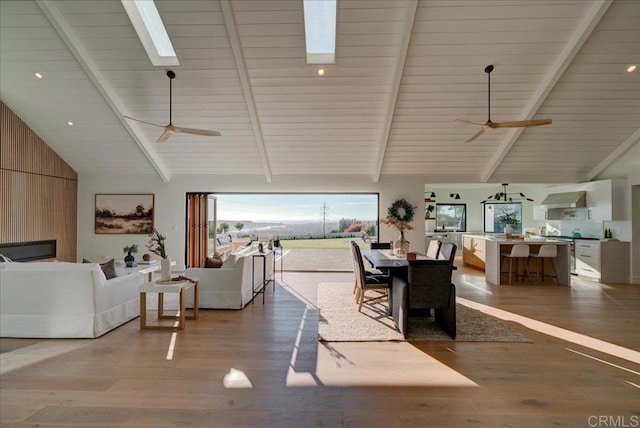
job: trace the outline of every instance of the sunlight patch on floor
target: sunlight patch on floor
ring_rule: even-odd
[[[620,358],[639,364],[640,364],[640,352],[635,351],[627,348],[604,341],[555,326],[523,316],[458,297],[457,302],[471,308],[503,320],[516,322],[532,330],[585,347]]]
[[[168,348],[166,358],[166,360],[172,360],[174,355],[176,339],[177,339],[177,332],[173,332],[171,336],[170,342]]]
[[[406,342],[320,342],[318,346],[317,364],[315,373],[297,373],[291,368],[287,376],[287,386],[313,386],[317,384],[338,387],[364,386],[453,387],[478,387],[476,383]]]
[[[230,389],[245,389],[254,388],[250,380],[244,372],[244,371],[233,368],[231,368],[229,373],[225,374],[223,380],[223,384],[225,388]]]
[[[79,340],[66,339],[62,341],[49,340],[29,346],[0,354],[0,374],[4,374],[48,359],[56,357],[92,344],[93,342],[87,339]]]

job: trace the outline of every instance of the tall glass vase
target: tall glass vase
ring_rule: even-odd
[[[406,240],[404,235],[404,231],[401,230],[399,239],[394,242],[393,249],[394,255],[398,257],[406,257],[406,255],[410,250],[410,241]]]

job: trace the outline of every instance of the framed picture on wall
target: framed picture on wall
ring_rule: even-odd
[[[95,194],[95,234],[152,234],[154,226],[154,194]]]

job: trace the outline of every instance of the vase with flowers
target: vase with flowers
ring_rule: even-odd
[[[171,262],[167,255],[166,250],[165,243],[166,237],[160,234],[158,230],[155,227],[146,246],[151,252],[161,257],[161,281],[169,281],[171,278]]]
[[[410,242],[406,239],[404,233],[414,228],[410,224],[413,220],[415,207],[404,199],[397,199],[388,209],[388,215],[381,222],[386,225],[398,229],[400,236],[393,244],[393,254],[399,257],[406,257],[406,255],[410,250]]]
[[[502,215],[495,219],[500,223],[505,225],[504,232],[507,238],[511,238],[513,234],[514,230],[514,226],[516,226],[520,223],[515,212],[507,211],[503,211]]]

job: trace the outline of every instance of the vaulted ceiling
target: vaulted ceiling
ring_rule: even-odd
[[[377,180],[389,175],[418,175],[431,182],[574,182],[592,179],[629,153],[636,153],[640,134],[640,72],[626,73],[627,66],[640,63],[640,0],[338,0],[337,63],[323,66],[326,76],[317,76],[318,65],[306,65],[302,0],[155,0],[181,64],[173,67],[153,67],[120,1],[112,0],[0,0],[0,98],[81,175],[100,174],[160,175],[165,181],[182,174],[255,174],[270,182],[276,176],[353,174]],[[551,118],[554,124],[532,128],[489,130],[472,143],[464,144],[479,128],[454,122],[455,118],[484,123],[487,118],[487,77],[483,70],[488,63],[496,66],[491,76],[491,119],[497,121]],[[166,125],[169,117],[169,68],[177,73],[173,83],[173,123],[179,126],[219,130],[221,138],[174,134],[167,143],[155,143],[163,129],[124,120],[124,115]]]

